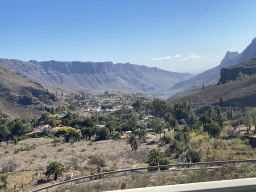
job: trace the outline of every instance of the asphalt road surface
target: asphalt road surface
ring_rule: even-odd
[[[204,182],[196,183],[184,184],[170,185],[154,187],[140,188],[135,189],[119,190],[111,191],[114,192],[190,192],[188,191],[195,192],[246,192],[256,192],[256,178],[248,178],[246,179],[223,180],[219,181]]]

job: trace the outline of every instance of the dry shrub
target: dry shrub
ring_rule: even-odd
[[[142,163],[146,161],[148,157],[148,152],[144,150],[139,150],[141,151],[136,150],[138,151],[129,151],[129,153],[126,153],[125,157],[126,159],[130,159],[134,160],[139,163]]]
[[[15,158],[16,157],[14,157],[10,159],[5,162],[2,168],[2,172],[12,172],[16,170],[18,166],[17,161]]]
[[[97,154],[99,155],[90,156],[89,164],[94,165],[96,165],[102,167],[106,167],[106,161],[104,156],[102,155],[104,154]]]

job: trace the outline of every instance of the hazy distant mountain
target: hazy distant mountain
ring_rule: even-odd
[[[185,100],[189,101],[193,103],[197,112],[200,113],[210,108],[210,106],[220,106],[220,98],[222,98],[222,107],[230,107],[228,106],[237,107],[256,107],[256,57],[237,64],[226,67],[221,69],[221,76],[220,80],[221,84],[216,85],[184,96],[171,99],[172,103],[174,104],[180,101],[185,101]],[[239,77],[239,72],[246,74],[251,76],[244,77],[242,76]]]
[[[40,62],[33,60],[27,62],[13,59],[0,59],[0,66],[8,67],[13,69],[24,76],[40,83],[54,85],[73,85],[96,90],[102,90],[117,89],[132,92],[150,93],[155,92],[164,88],[172,86],[176,83],[193,77],[194,75],[187,73],[178,73],[161,70],[155,67],[153,68],[125,63],[127,64],[114,64],[111,62],[81,62],[77,61],[71,62],[65,62],[53,61]]]
[[[6,117],[10,118],[19,117],[26,117],[26,118],[35,116],[41,114],[44,110],[49,111],[55,102],[55,96],[53,93],[49,93],[48,90],[44,89],[40,84],[32,81],[24,77],[11,69],[0,66],[0,115]]]
[[[220,65],[214,68],[208,70],[196,76],[184,81],[182,81],[176,84],[172,87],[171,86],[170,91],[175,91],[179,90],[179,93],[178,93],[171,98],[173,98],[189,94],[194,92],[197,91],[202,88],[203,84],[207,87],[213,85],[213,84],[217,84],[220,78],[220,70],[225,67],[229,66],[245,61],[254,57],[256,53],[256,38],[254,39],[253,39],[250,45],[246,47],[246,48],[243,52],[239,54],[238,52],[227,52],[224,58],[221,62]]]

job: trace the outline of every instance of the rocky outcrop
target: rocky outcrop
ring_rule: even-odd
[[[239,54],[238,52],[227,52],[224,58],[218,66],[209,70],[206,71],[196,76],[191,78],[188,80],[182,81],[176,84],[172,87],[171,86],[170,91],[181,90],[178,95],[180,96],[182,95],[186,95],[186,93],[190,93],[195,92],[199,89],[202,88],[202,85],[208,86],[219,83],[221,75],[222,73],[222,80],[225,75],[227,75],[226,79],[236,77],[237,70],[232,71],[224,69],[223,69],[221,73],[221,69],[230,66],[243,62],[254,57],[256,53],[256,38],[254,38],[251,43],[251,44],[246,47],[243,52]],[[250,70],[247,72],[250,73]],[[223,82],[225,81],[224,79]]]
[[[179,89],[183,89],[183,92],[179,93],[179,96],[182,96],[188,94],[186,93],[191,93],[197,91],[197,90],[202,88],[203,84],[206,86],[210,86],[214,84],[217,84],[220,78],[220,70],[224,67],[232,65],[236,63],[238,63],[237,62],[239,58],[239,53],[237,52],[230,52],[228,51],[225,56],[220,65],[216,67],[206,71],[200,74],[185,81],[182,81],[174,85],[170,90],[175,91],[173,90]]]
[[[220,78],[219,83],[224,84],[230,81],[233,81],[237,79],[239,75],[239,73],[241,73],[245,75],[252,75],[256,73],[256,57],[253,58],[248,60],[244,62],[240,63],[237,64],[229,67],[223,68],[221,69],[220,74],[221,77]]]
[[[53,107],[55,99],[55,95],[42,87],[41,85],[23,77],[23,76],[12,70],[11,69],[0,66],[0,116],[11,118],[22,117],[28,118],[36,116],[42,113],[38,108],[42,108],[43,111],[49,111]]]

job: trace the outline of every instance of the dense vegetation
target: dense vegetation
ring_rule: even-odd
[[[177,161],[186,159],[186,161],[191,162],[222,160],[234,159],[255,158],[255,153],[248,136],[253,134],[252,127],[256,125],[256,117],[254,109],[217,106],[212,106],[203,113],[199,114],[195,113],[193,103],[186,101],[180,102],[173,104],[167,101],[156,99],[152,101],[135,100],[132,104],[133,108],[122,107],[121,109],[113,112],[100,115],[96,113],[89,117],[82,117],[75,113],[69,112],[62,117],[45,111],[39,118],[27,119],[17,119],[9,120],[5,118],[0,118],[0,140],[6,142],[12,141],[15,145],[20,141],[32,137],[42,137],[55,139],[54,141],[61,140],[65,142],[78,142],[81,140],[94,140],[94,141],[111,139],[118,140],[128,131],[132,132],[127,139],[132,151],[138,150],[142,144],[146,142],[148,133],[160,134],[159,144],[168,146],[164,152],[159,149],[154,149],[149,151],[147,160],[143,162],[149,165],[164,165],[169,164],[173,160]],[[48,165],[45,175],[48,179],[53,174],[55,180],[60,176],[65,169],[63,165],[56,161]],[[62,125],[56,132],[52,132],[51,129],[40,132],[33,132],[34,128],[48,124],[53,127]],[[90,157],[90,162],[94,162],[97,166],[96,172],[101,172],[101,167],[104,166],[103,158]],[[247,130],[242,136],[237,130],[240,125],[246,126]],[[35,145],[15,149],[17,153],[24,150],[31,150]],[[6,182],[4,179],[9,170],[6,169],[2,171],[3,182]],[[61,147],[57,152],[64,151]],[[2,186],[8,185],[6,183]]]

